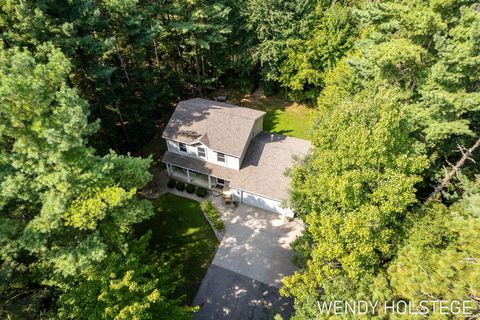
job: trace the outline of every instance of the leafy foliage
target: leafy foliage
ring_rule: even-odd
[[[319,2],[315,10],[313,26],[304,38],[298,39],[290,39],[285,50],[286,57],[280,66],[280,73],[279,80],[281,84],[291,90],[290,95],[297,100],[308,99],[314,101],[317,97],[323,87],[323,80],[327,71],[335,66],[338,61],[350,50],[356,37],[355,24],[350,7],[338,2],[326,2]]]
[[[292,171],[293,185],[292,201],[308,226],[306,233],[312,243],[305,271],[286,278],[283,293],[295,296],[297,305],[312,303],[319,298],[319,287],[323,289],[322,299],[332,299],[341,293],[344,298],[352,298],[367,289],[382,264],[392,258],[395,247],[400,243],[402,219],[410,206],[415,203],[415,184],[420,181],[419,173],[426,165],[426,159],[415,150],[412,139],[409,135],[409,126],[401,110],[402,102],[397,98],[398,90],[377,84],[372,85],[337,105],[336,99],[322,101],[314,119],[314,133],[313,142],[316,147],[312,155],[304,160],[303,164]],[[307,318],[316,315],[311,313]]]
[[[305,261],[302,270],[285,279],[282,293],[295,297],[296,313],[294,319],[308,319],[317,317],[316,300],[339,300],[362,299],[386,300],[459,299],[475,300],[478,295],[478,264],[474,257],[479,243],[473,226],[478,215],[478,167],[468,164],[462,167],[461,173],[444,194],[443,202],[424,202],[443,172],[439,170],[445,162],[458,160],[457,145],[469,147],[478,135],[478,78],[472,62],[478,60],[479,18],[477,5],[469,1],[442,1],[393,0],[380,2],[367,2],[352,12],[359,23],[358,38],[352,48],[322,79],[325,86],[319,97],[313,123],[313,137],[314,151],[292,171],[292,205],[308,225],[305,234],[294,243],[294,248]],[[308,79],[319,78],[317,72]],[[472,157],[478,158],[478,151]]]
[[[209,219],[212,223],[215,229],[219,230],[223,230],[224,229],[224,225],[223,221],[220,217],[220,215],[217,208],[213,205],[212,201],[208,200],[209,201],[205,201],[201,202],[201,208],[204,214],[206,214]]]
[[[147,171],[151,160],[119,156],[111,153],[103,157],[95,155],[94,150],[85,146],[86,138],[98,128],[98,123],[88,123],[88,104],[68,85],[67,78],[72,67],[63,54],[51,45],[39,45],[34,56],[26,50],[0,48],[0,168],[0,207],[1,211],[0,228],[2,232],[0,238],[1,302],[0,313],[3,317],[28,318],[48,312],[50,317],[68,317],[60,311],[68,304],[68,309],[77,310],[67,316],[74,318],[80,317],[81,309],[93,310],[88,319],[100,319],[105,317],[142,318],[160,311],[166,314],[185,314],[189,312],[167,300],[168,286],[157,287],[158,281],[167,282],[169,273],[151,274],[151,265],[136,269],[146,252],[136,249],[131,236],[133,225],[151,216],[153,212],[150,203],[135,197],[136,189],[144,186],[152,177]],[[58,315],[55,309],[43,310],[48,301],[59,304]],[[123,259],[132,262],[121,269],[112,270]],[[134,299],[148,303],[149,307],[137,305]],[[105,278],[107,270],[113,275]],[[139,291],[131,289],[138,284]]]
[[[202,187],[198,187],[196,193],[197,196],[202,198],[206,196],[208,192],[208,190]]]

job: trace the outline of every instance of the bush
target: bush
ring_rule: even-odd
[[[176,184],[175,180],[169,180],[167,184],[168,187],[172,189],[174,188]]]
[[[211,201],[203,201],[200,206],[205,215],[207,216],[212,223],[215,229],[219,230],[223,230],[224,228],[224,224],[220,217],[220,215],[218,211]]]
[[[185,185],[184,183],[179,181],[180,182],[177,182],[175,186],[177,190],[182,191],[185,189]]]
[[[278,88],[275,82],[262,80],[260,83],[260,85],[263,91],[263,94],[268,97],[269,96],[273,95],[277,90]]]
[[[195,192],[195,186],[191,184],[188,184],[186,187],[186,191],[191,194]]]
[[[197,190],[196,194],[197,196],[202,198],[206,196],[208,191],[207,190],[207,189],[201,187],[200,186]]]

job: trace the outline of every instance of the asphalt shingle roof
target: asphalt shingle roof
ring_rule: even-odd
[[[251,140],[242,163],[240,170],[232,169],[197,159],[167,151],[164,156],[163,161],[169,163],[194,170],[201,173],[215,176],[230,181],[230,187],[237,188],[266,197],[277,200],[289,199],[290,178],[284,175],[285,170],[293,166],[293,160],[294,156],[305,156],[311,150],[311,145],[309,141],[304,140],[273,133],[263,131]]]
[[[240,157],[246,147],[250,137],[250,133],[256,120],[264,115],[265,112],[233,105],[199,98],[179,102],[174,112],[163,133],[162,137],[189,144],[197,142],[201,142],[213,150],[228,154],[233,156]]]

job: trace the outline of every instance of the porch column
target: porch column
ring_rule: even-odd
[[[208,185],[210,189],[211,187],[211,177],[212,176],[208,175]]]
[[[191,170],[187,169],[187,178],[188,182],[191,182],[190,175],[190,171]]]
[[[168,163],[167,164],[167,171],[169,176],[173,175],[172,174],[172,165]]]

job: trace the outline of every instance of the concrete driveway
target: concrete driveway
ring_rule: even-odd
[[[285,276],[293,274],[296,268],[291,262],[293,254],[290,248],[290,244],[304,229],[298,221],[286,222],[281,215],[245,205],[240,205],[236,210],[230,210],[224,213],[225,228],[226,232],[210,268],[202,282],[201,286],[194,301],[194,305],[200,305],[201,309],[193,318],[198,319],[268,319],[268,314],[281,313],[287,320],[292,310],[291,301],[280,297],[277,290],[281,285],[281,279]]]
[[[232,217],[226,217],[226,233],[214,258],[213,264],[235,272],[266,284],[277,287],[281,287],[281,280],[284,276],[293,274],[296,268],[292,263],[293,254],[289,245],[302,231],[302,226],[297,222],[286,222],[281,215],[245,205],[239,205],[236,211],[231,213]]]

